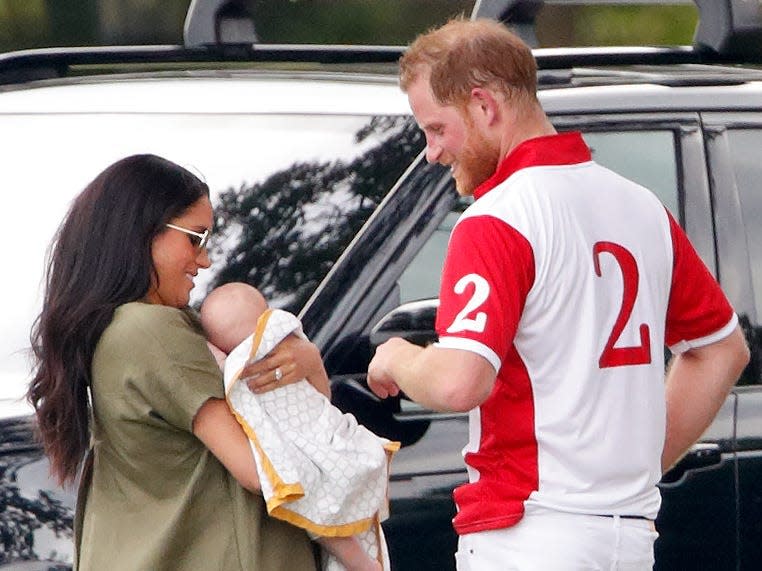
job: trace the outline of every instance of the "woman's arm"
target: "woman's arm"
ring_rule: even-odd
[[[266,357],[244,368],[241,376],[247,383],[252,392],[262,393],[306,378],[314,387],[328,398],[330,398],[330,386],[327,373],[324,367],[320,353],[317,347],[307,340],[292,334],[279,343]],[[280,379],[276,381],[275,374],[276,367],[280,369],[282,375]]]
[[[243,487],[254,492],[259,492],[261,488],[254,459],[247,436],[223,399],[210,398],[200,408],[194,417],[192,429],[195,436],[199,438]],[[264,358],[245,368],[241,374],[252,391],[261,393],[305,378],[323,394],[330,399],[329,381],[319,351],[315,345],[304,339],[291,334],[276,346],[274,350]],[[276,384],[274,372],[276,368],[281,368],[282,378]]]
[[[234,477],[241,486],[252,492],[257,492],[261,489],[253,454],[251,450],[248,438],[230,410],[225,400],[215,398],[211,398],[203,404],[194,417],[192,429],[195,436],[200,439]]]

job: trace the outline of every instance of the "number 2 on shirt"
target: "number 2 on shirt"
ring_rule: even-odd
[[[640,345],[628,347],[614,347],[630,318],[638,292],[639,274],[637,263],[632,253],[617,243],[601,241],[594,244],[593,253],[594,268],[597,276],[602,277],[600,262],[600,255],[605,252],[613,256],[621,271],[623,280],[623,291],[622,302],[619,313],[607,342],[599,358],[599,368],[606,368],[651,363],[650,332],[648,324],[640,324],[639,328],[640,338]]]
[[[489,298],[490,286],[486,279],[476,273],[472,273],[464,276],[454,285],[454,292],[459,295],[463,294],[469,284],[473,284],[474,288],[471,297],[465,306],[457,315],[450,326],[446,329],[448,333],[453,333],[465,331],[471,331],[479,333],[483,332],[486,326],[487,316],[485,312],[478,312],[472,317],[468,317],[469,314],[477,309]]]

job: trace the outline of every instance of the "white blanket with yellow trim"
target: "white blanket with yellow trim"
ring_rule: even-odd
[[[253,394],[243,382],[238,382],[241,370],[248,360],[256,361],[267,355],[279,342],[292,333],[304,337],[298,318],[287,312],[275,309],[266,311],[260,318],[255,332],[231,352],[226,359],[224,375],[228,404],[249,437],[268,511],[273,516],[303,528],[317,536],[343,536],[356,535],[371,556],[380,560],[388,569],[388,561],[379,522],[386,517],[389,460],[400,444],[377,436],[359,424],[352,415],[343,413],[305,379],[262,394]],[[342,569],[333,558],[329,558],[323,569]]]

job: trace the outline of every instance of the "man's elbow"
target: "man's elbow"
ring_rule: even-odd
[[[738,373],[739,377],[743,371],[750,361],[751,357],[750,350],[742,334],[741,338],[736,349],[736,366]]]
[[[467,412],[477,407],[483,402],[468,395],[453,393],[453,394],[446,396],[443,400],[441,408],[446,411],[451,412]]]
[[[418,386],[412,387],[418,390],[418,394],[410,394],[413,398],[435,410],[451,412],[467,412],[481,405],[489,396],[494,386],[497,372],[486,358],[469,351],[451,348],[436,348],[422,352],[410,374],[420,380]],[[407,382],[401,387],[404,391],[409,387]],[[417,400],[416,396],[423,397]]]
[[[467,412],[479,406],[486,400],[490,393],[495,380],[493,379],[488,382],[482,380],[472,383],[456,382],[448,383],[444,390],[442,397],[442,408],[451,412]]]
[[[751,357],[750,351],[744,335],[739,326],[723,343],[724,355],[724,363],[729,373],[726,378],[726,382],[729,391],[733,387],[750,361]]]
[[[733,361],[741,371],[750,361],[750,352],[744,333],[740,326],[737,326],[735,330],[727,339],[726,349],[730,354]]]

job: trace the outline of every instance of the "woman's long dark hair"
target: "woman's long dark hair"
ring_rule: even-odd
[[[89,411],[88,388],[91,377],[91,365],[96,345],[119,305],[145,298],[155,272],[151,255],[152,239],[165,229],[165,223],[182,214],[209,191],[208,186],[188,171],[165,159],[152,155],[134,155],[116,162],[95,178],[74,201],[52,242],[47,261],[43,307],[31,331],[31,342],[34,359],[34,373],[27,396],[36,411],[40,437],[50,461],[52,474],[62,483],[73,481],[89,445]]]

